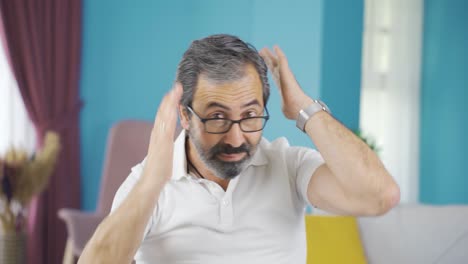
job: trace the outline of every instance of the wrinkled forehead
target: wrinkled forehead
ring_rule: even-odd
[[[204,74],[200,74],[197,83],[192,105],[196,108],[202,111],[208,107],[218,104],[234,110],[241,108],[248,104],[252,105],[257,104],[258,106],[263,108],[264,103],[263,101],[262,84],[258,73],[252,65],[246,65],[242,75],[237,79],[225,81],[221,80],[213,80]]]

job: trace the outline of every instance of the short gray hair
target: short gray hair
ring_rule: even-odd
[[[243,41],[235,36],[224,34],[212,35],[202,39],[193,41],[188,49],[184,54],[178,66],[176,80],[182,84],[183,88],[183,94],[181,100],[182,106],[191,106],[197,83],[200,74],[204,74],[209,80],[222,83],[237,80],[243,77],[245,73],[245,66],[251,64],[256,70],[259,75],[262,84],[264,105],[266,106],[269,97],[270,91],[267,73],[267,67],[263,59],[252,45]]]

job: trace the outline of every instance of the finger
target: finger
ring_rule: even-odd
[[[177,106],[180,100],[181,94],[182,94],[180,85],[175,85],[173,89],[168,93],[166,94],[161,102],[154,121],[153,132],[160,134],[172,133],[175,129],[177,118]]]
[[[168,128],[170,131],[174,130],[176,125],[177,119],[177,108],[179,104],[182,93],[181,89],[181,85],[175,84],[173,88],[165,99],[163,107],[161,110],[162,112],[161,117],[166,124],[168,124]]]
[[[259,54],[263,59],[265,62],[265,63],[270,70],[271,68],[271,63],[267,53],[266,52],[267,48],[262,48],[264,49],[260,50]]]
[[[157,112],[156,117],[154,122],[153,131],[155,133],[161,134],[165,132],[166,130],[167,111],[166,109],[168,104],[168,101],[170,98],[171,93],[167,93],[169,94],[166,94],[161,102]]]
[[[173,97],[174,103],[175,103],[177,107],[179,103],[182,96],[183,92],[182,84],[180,82],[176,82],[174,85],[173,92]]]
[[[154,123],[155,125],[158,119],[158,115],[159,117],[161,113],[163,108],[164,108],[165,101],[167,100],[168,94],[166,94],[161,101],[156,112],[156,114],[154,119]]]
[[[277,54],[278,60],[280,64],[281,65],[287,67],[288,65],[288,61],[286,56],[279,46],[277,45],[275,45],[274,48],[275,53]]]
[[[176,107],[177,107],[181,98],[183,92],[182,89],[182,85],[178,82],[176,82],[173,87],[163,98],[158,109],[158,114],[157,112],[156,118],[161,113],[165,113],[171,106]]]
[[[271,72],[273,75],[277,71],[277,67],[275,67],[275,64],[267,54],[264,58],[265,63],[267,67]]]
[[[261,49],[259,53],[261,57],[262,56],[264,58],[268,58],[269,56],[269,52],[268,54],[269,49],[267,47],[263,47],[265,48]]]
[[[286,56],[279,46],[275,45],[274,49],[278,57],[279,65],[280,63],[279,70],[281,75],[284,76],[284,80],[293,80],[295,83],[296,81],[296,80],[293,73],[289,67],[288,61]]]
[[[262,56],[264,60],[266,65],[270,71],[273,71],[273,64],[270,58],[266,55],[264,56]]]
[[[266,57],[269,64],[270,65],[267,65],[271,70],[276,67],[278,66],[278,61],[277,56],[276,56],[267,48],[266,47],[263,51],[264,56]]]

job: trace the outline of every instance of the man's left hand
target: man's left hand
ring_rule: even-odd
[[[294,120],[297,119],[300,110],[305,108],[313,102],[311,98],[304,93],[294,76],[288,65],[287,59],[283,51],[278,46],[274,46],[274,53],[267,48],[263,48],[259,53],[265,61],[280,92],[282,100],[282,111],[286,118]]]

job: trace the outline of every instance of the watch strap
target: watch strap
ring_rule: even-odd
[[[320,111],[324,111],[330,113],[330,111],[326,105],[322,102],[319,100],[315,100],[312,104],[305,108],[300,110],[298,117],[296,121],[296,125],[301,131],[305,132],[305,125],[308,120],[315,114]]]

